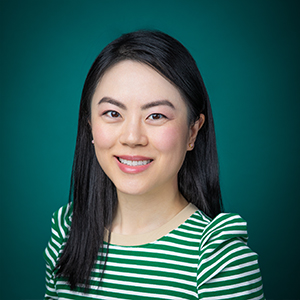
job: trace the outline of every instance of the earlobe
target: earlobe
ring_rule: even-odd
[[[205,121],[205,117],[204,114],[200,114],[199,118],[190,128],[190,137],[188,145],[188,149],[186,150],[190,151],[193,150],[197,136],[198,133],[202,127]]]

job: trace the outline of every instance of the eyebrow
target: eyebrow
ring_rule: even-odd
[[[98,103],[99,106],[102,103],[109,103],[121,108],[122,109],[126,110],[127,109],[125,105],[118,101],[109,97],[103,97]]]
[[[173,109],[175,109],[174,105],[169,101],[167,100],[156,100],[158,101],[154,101],[146,104],[142,106],[142,110],[145,110],[149,108],[157,106],[164,105],[171,107]]]
[[[143,105],[141,108],[143,110],[149,109],[149,108],[162,105],[168,106],[175,110],[175,108],[173,104],[168,100],[158,100],[156,101],[150,102]],[[109,97],[103,97],[98,103],[99,106],[102,103],[109,103],[121,108],[122,109],[127,110],[127,107],[122,103],[117,100],[114,99]]]

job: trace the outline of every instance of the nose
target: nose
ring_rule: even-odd
[[[126,145],[130,147],[145,146],[148,144],[148,139],[143,126],[139,120],[131,119],[133,120],[128,120],[124,122],[122,127],[122,131],[120,135],[119,140],[121,144]]]

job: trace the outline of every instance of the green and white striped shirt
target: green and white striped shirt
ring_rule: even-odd
[[[46,290],[45,299],[58,299],[62,300],[71,299],[138,299],[142,300],[157,299],[177,300],[182,299],[264,299],[261,276],[257,261],[257,255],[246,246],[247,236],[246,222],[239,216],[234,214],[220,214],[212,221],[194,206],[190,204],[170,221],[159,229],[144,235],[130,236],[125,236],[112,233],[109,249],[107,263],[102,281],[99,286],[99,279],[103,265],[97,261],[91,274],[91,288],[88,294],[80,292],[79,290],[71,291],[65,279],[55,277],[54,269],[68,237],[72,219],[72,204],[68,204],[54,213],[52,220],[52,235],[44,254],[46,261]]]

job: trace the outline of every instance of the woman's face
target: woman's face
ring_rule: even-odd
[[[118,193],[134,195],[154,194],[178,189],[177,176],[185,157],[187,150],[191,150],[188,143],[194,143],[200,124],[189,127],[187,117],[187,108],[178,90],[152,68],[142,63],[126,60],[118,63],[105,72],[98,85],[91,103],[91,126],[96,156],[103,170],[116,186]]]

